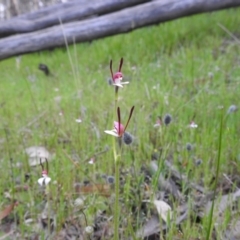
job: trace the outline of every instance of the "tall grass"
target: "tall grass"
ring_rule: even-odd
[[[55,156],[49,167],[52,181],[57,181],[57,185],[52,184],[51,191],[55,193],[52,201],[60,203],[55,208],[59,227],[68,214],[66,207],[66,195],[72,201],[75,197],[72,187],[74,182],[81,182],[87,179],[95,179],[95,183],[104,182],[102,178],[96,176],[107,175],[112,176],[114,172],[114,161],[111,151],[97,157],[94,166],[85,161],[96,153],[112,145],[112,139],[105,135],[104,131],[112,125],[112,109],[114,109],[114,97],[112,87],[106,82],[110,77],[108,60],[124,58],[123,74],[130,84],[119,93],[119,103],[124,110],[135,104],[135,110],[129,130],[135,137],[133,146],[122,154],[123,163],[120,168],[123,172],[133,165],[137,174],[141,167],[149,164],[153,152],[163,148],[164,157],[171,156],[176,167],[183,173],[210,188],[211,181],[216,170],[216,161],[219,160],[219,172],[231,173],[236,167],[239,172],[239,164],[230,164],[239,160],[239,111],[231,114],[224,125],[225,132],[221,147],[221,161],[219,157],[219,111],[226,111],[231,104],[238,104],[240,91],[239,46],[218,24],[223,24],[232,34],[237,34],[239,30],[240,15],[238,9],[216,12],[181,19],[92,42],[70,46],[68,50],[58,49],[21,56],[20,68],[16,68],[16,59],[12,58],[1,62],[0,67],[1,76],[0,87],[0,148],[1,176],[0,189],[3,191],[16,184],[10,177],[10,158],[13,162],[13,179],[23,182],[25,173],[30,172],[32,180],[32,190],[27,193],[16,193],[24,207],[29,204],[30,198],[38,205],[42,199],[35,195],[37,191],[37,180],[39,176],[39,168],[30,168],[24,149],[30,146],[46,146]],[[90,225],[93,221],[93,216],[99,210],[110,211],[101,196],[96,195],[94,198],[86,197],[86,214]],[[174,120],[169,127],[165,127],[157,135],[157,139],[154,138],[155,130],[153,126],[158,116],[163,116],[167,113],[171,114]],[[184,223],[186,240],[192,237],[205,237],[207,232],[190,230],[199,228],[189,220]],[[48,77],[38,70],[38,63],[43,63],[48,66],[52,74]],[[141,187],[141,176],[124,176],[127,182],[138,182]],[[122,212],[120,223],[126,217],[129,223],[133,220],[128,212]],[[188,142],[193,143],[194,149],[190,154],[184,149]],[[187,126],[193,119],[198,125],[198,129],[191,129]],[[37,215],[37,208],[31,205],[31,215]],[[202,159],[202,164],[198,166],[194,165],[197,159]],[[133,235],[133,229],[128,228],[127,234]],[[78,117],[82,118],[82,123],[75,123]],[[123,196],[128,196],[127,186]],[[111,199],[106,199],[112,207]],[[23,218],[23,210],[19,216]],[[67,55],[71,56],[72,64]],[[1,203],[8,201],[3,199]],[[121,118],[126,119],[127,115]]]

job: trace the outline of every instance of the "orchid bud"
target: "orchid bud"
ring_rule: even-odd
[[[172,116],[170,114],[166,114],[164,117],[164,123],[165,125],[169,125],[170,124],[172,120]]]
[[[113,184],[115,182],[115,178],[112,176],[107,176],[107,181],[109,184]]]
[[[133,138],[131,134],[127,132],[124,132],[123,137],[123,141],[126,145],[130,145],[133,141]]]
[[[187,143],[186,145],[186,149],[187,151],[191,151],[193,148],[193,147],[191,143]]]

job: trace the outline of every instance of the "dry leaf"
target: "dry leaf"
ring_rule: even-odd
[[[164,175],[162,174],[159,175],[158,183],[159,187],[164,190],[169,192],[177,199],[184,199],[184,196],[180,193],[179,189],[176,184],[175,182],[170,179],[165,179]],[[157,173],[158,169],[158,164],[157,166],[156,161],[151,161],[150,166],[150,168],[153,173]]]
[[[111,185],[109,184],[94,184],[84,185],[76,184],[75,187],[76,192],[84,194],[99,194],[106,197],[109,197],[111,193]]]
[[[172,213],[171,208],[166,202],[159,200],[154,200],[153,202],[156,207],[159,214],[164,221],[167,222],[168,216],[169,216],[170,221],[172,218]]]
[[[219,198],[215,200],[214,212],[214,216],[217,217],[221,216],[227,208],[233,205],[233,203],[237,201],[240,197],[240,190],[237,190],[236,192],[220,196]],[[212,206],[212,201],[210,201],[206,204],[205,209],[205,214],[209,214],[210,211]]]
[[[32,146],[30,147],[25,149],[26,154],[29,156],[29,165],[32,166],[36,166],[40,164],[40,158],[43,164],[46,160],[50,161],[52,157],[48,150],[44,147],[40,146]]]
[[[168,216],[169,216],[170,221],[172,218],[172,214],[171,207],[165,202],[161,200],[154,200],[153,203],[155,206],[158,212],[158,213],[165,222],[167,222]],[[145,200],[147,201],[143,201],[146,202],[150,202],[150,200]]]
[[[0,212],[0,221],[6,217],[12,212],[14,208],[17,204],[16,202],[14,203],[13,203],[5,207],[5,209]]]
[[[240,220],[236,218],[232,220],[228,230],[226,230],[224,236],[225,234],[224,239],[232,240],[235,240],[240,239]]]
[[[157,234],[161,231],[166,230],[167,228],[167,224],[160,224],[159,217],[159,216],[153,214],[150,218],[142,227],[142,228],[137,231],[136,236],[139,238],[149,238],[150,240],[150,236]],[[187,210],[181,215],[180,215],[176,218],[175,225],[178,225],[187,219],[188,215],[188,210]],[[177,211],[177,215],[180,214],[179,208]]]
[[[150,219],[144,224],[142,228],[137,231],[136,236],[139,238],[148,237],[154,234],[158,234],[160,232],[160,228],[159,217],[156,215],[152,215]]]

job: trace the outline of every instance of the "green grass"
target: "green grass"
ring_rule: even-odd
[[[162,160],[171,156],[178,170],[189,176],[190,180],[203,183],[206,189],[212,189],[211,181],[216,172],[219,138],[219,128],[222,110],[224,114],[220,178],[222,173],[231,174],[234,170],[239,172],[239,134],[240,128],[239,121],[240,113],[236,112],[226,117],[228,106],[239,103],[240,85],[240,46],[217,24],[221,24],[234,34],[239,32],[240,11],[235,9],[185,18],[104,39],[69,47],[69,52],[64,49],[56,49],[52,52],[46,51],[22,56],[19,70],[14,57],[0,63],[1,78],[0,85],[0,148],[1,174],[0,190],[11,189],[15,184],[10,176],[11,169],[10,158],[14,164],[21,162],[22,168],[13,168],[14,178],[19,177],[23,181],[24,173],[31,172],[31,190],[26,193],[16,193],[16,198],[22,202],[16,211],[22,220],[27,205],[33,200],[34,204],[29,210],[32,215],[38,215],[36,207],[43,199],[38,193],[37,179],[40,177],[41,167],[32,168],[28,166],[24,148],[31,146],[44,146],[55,155],[54,160],[49,164],[52,181],[56,180],[58,184],[51,184],[51,190],[54,194],[52,203],[57,214],[58,228],[71,211],[70,204],[76,197],[72,186],[74,182],[92,179],[101,174],[114,175],[114,163],[112,150],[99,156],[94,167],[84,161],[107,146],[112,147],[112,138],[104,134],[104,130],[112,128],[112,118],[114,106],[114,89],[106,83],[110,76],[109,61],[113,58],[113,68],[117,70],[120,58],[124,57],[123,72],[126,80],[130,81],[129,85],[120,90],[119,95],[122,117],[125,124],[131,106],[135,105],[135,110],[128,129],[136,138],[132,147],[124,147],[121,166],[122,171],[127,170],[134,164],[137,177],[126,177],[127,183],[122,201],[127,205],[128,187],[133,182],[141,184],[142,179],[139,172],[142,165],[150,165],[151,155],[155,149],[163,148]],[[105,209],[109,211],[108,205],[113,206],[112,198],[103,199],[99,196],[86,196],[86,211],[88,224],[92,224],[96,211]],[[192,224],[190,219],[183,223],[184,239],[195,237],[205,238],[206,234],[206,227],[199,231],[199,226]],[[172,114],[173,120],[169,127],[163,127],[157,134],[157,139],[153,138],[156,130],[153,126],[158,116],[163,116],[167,113]],[[38,63],[45,63],[50,69],[54,76],[47,77],[38,70]],[[198,129],[189,129],[187,126],[193,118],[198,125]],[[194,144],[194,150],[190,153],[185,150],[186,143]],[[127,206],[123,212],[127,219],[131,221]],[[203,163],[199,166],[194,166],[195,159],[202,159]],[[82,124],[74,122],[80,115],[82,119]],[[176,234],[177,229],[173,227],[169,236]],[[79,163],[77,168],[72,164],[71,158]],[[128,227],[126,235],[135,232]],[[3,197],[0,204],[8,202]],[[69,141],[65,144],[58,142],[62,140]],[[56,97],[61,97],[61,102],[57,102]],[[136,204],[140,204],[140,200],[136,198]],[[26,229],[22,223],[22,232]],[[59,117],[61,111],[65,114]]]

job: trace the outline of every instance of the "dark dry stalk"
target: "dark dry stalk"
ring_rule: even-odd
[[[123,63],[123,57],[122,57],[119,64],[119,70],[117,71],[121,72],[121,70]]]
[[[126,130],[132,116],[134,110],[134,106],[133,105],[130,111],[129,117],[124,129],[124,132]]]

